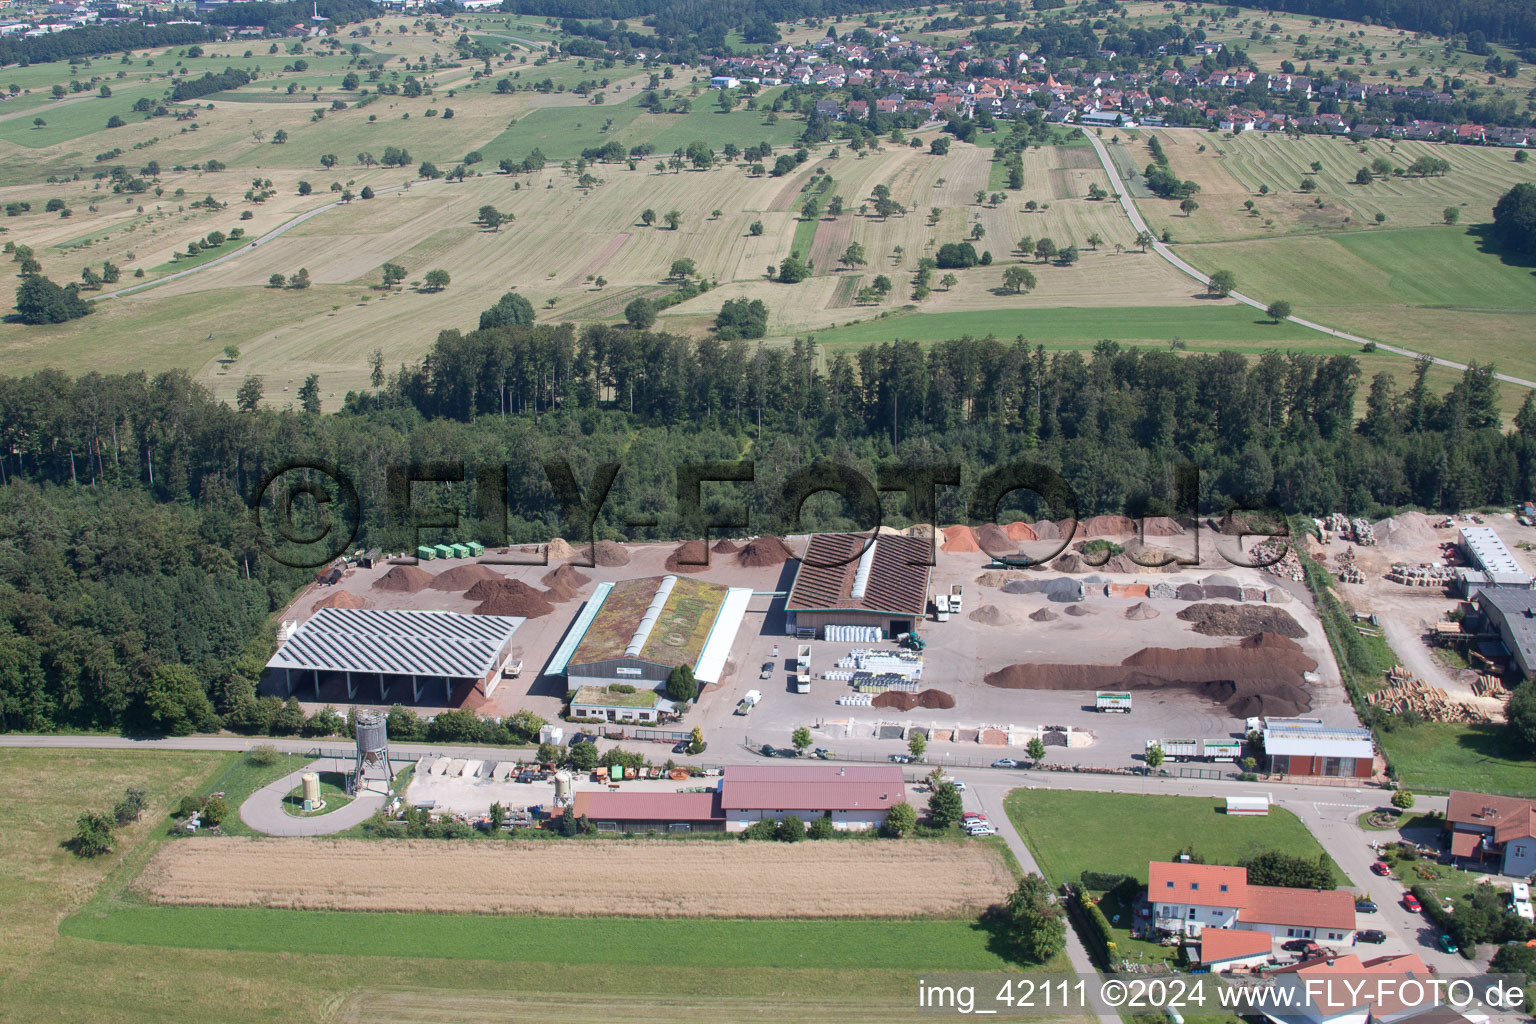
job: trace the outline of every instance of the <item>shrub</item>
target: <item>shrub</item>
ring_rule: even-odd
[[[1088,870],[1081,873],[1080,878],[1080,884],[1086,890],[1105,892],[1113,889],[1127,881],[1131,876],[1120,874]]]
[[[114,807],[113,816],[116,826],[124,826],[138,820],[146,804],[145,794],[143,790],[129,787]]]
[[[778,821],[774,837],[783,842],[798,842],[806,839],[806,826],[803,820],[794,815],[789,815]]]
[[[834,838],[838,831],[832,819],[824,816],[816,819],[812,822],[808,830],[809,837],[816,840]]]
[[[199,811],[203,805],[203,799],[189,795],[183,797],[179,802],[175,813],[175,817],[186,818]]]
[[[910,804],[903,801],[892,806],[889,810],[882,829],[888,836],[900,837],[913,831],[916,826],[916,811]]]
[[[260,744],[250,749],[247,755],[247,760],[254,765],[264,767],[274,765],[279,759],[280,755],[274,745],[268,744]]]
[[[211,827],[216,827],[228,816],[229,810],[228,806],[222,797],[216,795],[208,798],[202,809],[204,823]]]
[[[67,844],[75,855],[84,858],[91,858],[111,852],[113,821],[109,815],[101,812],[87,812],[77,817],[77,830]]]

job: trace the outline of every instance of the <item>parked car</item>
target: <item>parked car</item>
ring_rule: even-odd
[[[1011,758],[1001,758],[991,763],[990,767],[997,768],[1006,768],[1010,769],[1019,767],[1019,762]]]
[[[894,754],[890,755],[890,762],[905,764],[910,763],[912,759],[910,755],[902,754]]]
[[[1376,929],[1368,929],[1357,932],[1357,940],[1364,943],[1379,944],[1385,941],[1386,935],[1384,931]]]
[[[988,823],[977,823],[966,829],[968,834],[973,837],[990,836],[997,834],[996,830]]]
[[[1386,862],[1378,860],[1372,864],[1371,871],[1380,876],[1388,876],[1392,873],[1389,866]]]
[[[1378,912],[1378,907],[1375,902],[1368,900],[1361,900],[1356,902],[1355,907],[1356,912],[1369,914]]]
[[[828,759],[832,757],[832,753],[828,748],[818,747],[813,752],[814,756],[820,759]]]
[[[1281,947],[1283,951],[1302,953],[1306,951],[1311,947],[1315,947],[1316,943],[1309,939],[1294,939],[1284,942]]]
[[[981,812],[967,811],[962,814],[962,823],[967,825],[974,822],[988,822],[987,816]]]
[[[956,779],[951,781],[954,787],[958,792],[966,792],[966,785],[964,781]]]
[[[690,740],[682,740],[675,744],[671,751],[674,753],[686,753],[690,745]]]
[[[1406,892],[1403,897],[1402,902],[1404,907],[1412,913],[1422,913],[1423,908],[1416,896],[1411,892]]]
[[[1448,933],[1443,933],[1439,936],[1438,945],[1440,949],[1449,954],[1455,954],[1459,952],[1459,947],[1453,939]]]
[[[774,663],[770,661],[762,664],[760,671],[760,678],[765,680],[771,678],[774,668]]]

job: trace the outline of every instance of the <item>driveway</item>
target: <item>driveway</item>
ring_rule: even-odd
[[[275,836],[315,836],[332,834],[346,830],[365,821],[384,805],[386,795],[376,790],[366,790],[340,809],[319,816],[303,817],[290,814],[283,808],[282,801],[287,794],[300,785],[303,773],[335,770],[337,766],[335,759],[327,758],[312,763],[258,790],[243,802],[239,809],[240,818],[249,827],[265,834]]]

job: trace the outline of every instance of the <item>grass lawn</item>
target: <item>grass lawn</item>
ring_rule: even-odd
[[[1229,864],[1269,849],[1314,860],[1325,851],[1293,813],[1273,806],[1267,817],[1228,817],[1220,811],[1225,801],[1213,798],[1016,789],[1004,802],[1008,815],[1026,841],[1044,873],[1053,884],[1077,877],[1085,870],[1119,873],[1145,879],[1149,860],[1170,859],[1181,849],[1190,845],[1210,863]],[[1333,864],[1336,883],[1347,886],[1349,879]]]
[[[1536,761],[1511,748],[1505,741],[1502,726],[1497,724],[1465,725],[1446,723],[1428,723],[1379,733],[1387,757],[1404,786],[1415,793],[1458,789],[1526,796],[1536,795]]]
[[[231,814],[220,824],[221,830],[230,835],[253,836],[262,835],[244,824],[237,814],[241,803],[258,789],[308,764],[308,758],[282,754],[275,764],[262,766],[253,763],[248,756],[239,756],[203,788],[195,791],[197,796],[222,791]]]
[[[296,954],[334,954],[391,957],[409,948],[429,957],[516,962],[532,959],[576,964],[645,966],[657,962],[658,950],[667,950],[665,961],[674,966],[725,968],[762,967],[876,968],[918,970],[1016,970],[988,946],[992,936],[973,921],[946,919],[900,921],[575,918],[291,911],[261,908],[157,907],[123,905],[103,912],[91,907],[63,923],[61,933],[72,937],[129,944]]]
[[[925,343],[968,335],[978,337],[990,334],[1009,340],[1021,333],[1028,341],[1058,347],[1091,347],[1105,337],[1124,342],[1146,341],[1167,344],[1176,337],[1190,343],[1261,351],[1274,346],[1320,339],[1324,336],[1291,323],[1271,324],[1260,312],[1243,305],[1203,306],[1008,309],[902,314],[857,323],[816,334],[817,342],[827,348],[851,347],[901,338]],[[1325,348],[1308,350],[1355,353],[1359,346],[1324,340]]]

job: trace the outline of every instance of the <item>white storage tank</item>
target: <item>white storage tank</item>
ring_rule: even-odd
[[[569,771],[560,771],[555,774],[555,803],[559,806],[569,806],[573,799],[573,777]]]
[[[320,781],[318,773],[308,772],[301,775],[303,804],[306,811],[318,807],[321,801],[320,792]]]

